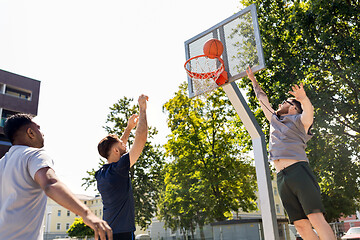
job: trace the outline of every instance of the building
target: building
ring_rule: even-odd
[[[0,70],[0,135],[0,158],[7,152],[11,145],[9,141],[4,134],[3,128],[6,118],[14,114],[19,113],[26,113],[31,115],[36,116],[38,112],[38,108],[40,85],[40,81],[39,81],[22,76],[12,73],[6,71]]]
[[[49,240],[61,238],[67,238],[68,236],[67,231],[76,219],[80,217],[58,204],[54,201],[48,197],[46,208],[44,222],[44,240]],[[102,220],[103,214],[103,206],[101,196],[97,195],[93,197],[85,195],[75,195],[81,201],[97,216]],[[142,231],[137,227],[136,235],[144,233],[144,231]]]
[[[356,211],[356,213],[352,215],[346,216],[341,217],[339,220],[340,223],[343,223],[343,232],[347,232],[351,227],[360,227],[360,215],[359,211]]]
[[[67,238],[67,231],[73,223],[79,216],[70,211],[58,204],[54,201],[48,197],[46,208],[44,222],[44,240],[47,240],[59,238]],[[88,206],[93,213],[100,218],[102,218],[102,210],[103,206],[102,204],[101,197],[99,196],[92,197],[84,195],[75,195],[81,201],[87,206]]]

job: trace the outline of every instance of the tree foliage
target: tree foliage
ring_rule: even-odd
[[[94,232],[93,229],[92,229],[84,223],[82,218],[75,218],[75,220],[73,224],[70,227],[67,232],[70,237],[79,237],[81,238],[94,236]]]
[[[151,139],[157,134],[157,130],[153,127],[149,127],[148,136],[148,140],[140,157],[130,170],[130,175],[133,189],[135,206],[135,221],[141,228],[145,229],[150,223],[157,209],[156,204],[158,197],[158,193],[162,186],[164,177],[161,173],[164,163],[163,154],[159,145],[151,143]],[[105,129],[110,134],[114,134],[121,136],[127,125],[128,120],[132,114],[138,114],[138,105],[133,105],[133,99],[124,97],[125,98],[121,99],[110,108],[110,113],[108,114]],[[87,188],[97,183],[94,175],[97,170],[93,169],[91,171],[87,171],[88,176],[84,178],[83,186]],[[133,130],[128,139],[128,149],[130,149],[135,137]],[[100,167],[106,162],[100,158],[99,167]]]
[[[168,228],[192,231],[199,225],[201,229],[204,224],[214,221],[221,221],[231,217],[231,213],[239,210],[250,211],[256,209],[255,196],[256,187],[255,170],[243,153],[244,147],[239,141],[244,131],[237,115],[223,91],[218,90],[205,101],[198,99],[189,99],[186,95],[187,85],[183,84],[173,98],[164,105],[164,110],[168,115],[168,126],[172,130],[165,145],[166,155],[173,160],[167,165],[165,173],[165,186],[159,204],[160,216],[165,222]]]
[[[355,212],[359,198],[360,122],[360,5],[357,0],[328,0],[296,1],[270,0],[241,0],[244,5],[256,3],[266,65],[267,69],[257,74],[257,79],[275,106],[288,96],[289,86],[304,81],[307,93],[315,108],[314,137],[309,143],[308,150],[311,165],[319,179],[328,220],[335,220],[342,214],[348,215]],[[265,119],[259,108],[253,93],[249,93],[250,104],[258,119]],[[245,79],[239,84],[243,87],[250,86],[249,80]],[[262,120],[263,126],[268,129],[268,123]]]

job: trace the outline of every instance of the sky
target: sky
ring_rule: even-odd
[[[84,190],[82,178],[87,176],[86,170],[97,169],[100,157],[97,151],[97,144],[107,134],[103,127],[110,107],[124,97],[133,98],[137,103],[138,95],[145,94],[149,96],[147,113],[149,125],[157,128],[159,132],[153,143],[162,144],[166,143],[166,137],[170,132],[167,126],[166,115],[162,110],[162,106],[173,97],[180,84],[187,80],[186,72],[183,67],[185,60],[184,42],[234,14],[242,9],[239,0],[227,0],[221,1],[207,0],[79,0],[0,0],[0,69],[41,81],[38,116],[33,119],[40,125],[45,137],[45,148],[54,160],[56,173],[73,193],[93,196],[97,193],[95,188]]]

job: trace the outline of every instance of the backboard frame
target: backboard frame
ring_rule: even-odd
[[[190,50],[189,46],[196,41],[205,36],[212,33],[212,38],[218,39],[223,43],[224,47],[224,51],[222,55],[222,59],[224,60],[225,67],[225,71],[228,72],[228,82],[225,84],[228,84],[244,77],[248,74],[244,71],[232,76],[229,70],[229,64],[227,52],[226,39],[224,28],[224,26],[246,14],[251,13],[253,27],[257,53],[258,61],[259,64],[252,67],[252,70],[254,73],[263,69],[266,67],[263,52],[262,43],[260,35],[259,27],[256,9],[256,5],[252,4],[244,9],[226,19],[222,21],[210,28],[191,38],[185,42],[185,55],[187,60],[195,56],[191,56]],[[192,80],[188,75],[188,87],[189,97],[191,98],[197,96],[195,95]]]
[[[225,70],[228,74],[229,79],[228,83],[221,85],[252,139],[255,165],[261,212],[263,233],[266,240],[279,240],[279,233],[271,181],[271,175],[267,156],[265,136],[260,127],[235,81],[247,75],[245,70],[249,61],[257,64],[252,67],[252,71],[256,72],[265,68],[265,64],[264,59],[255,4],[253,4],[248,7],[185,42],[186,56],[187,60],[192,57],[191,54],[200,55],[202,45],[204,41],[209,38],[218,38],[224,45],[224,50],[222,58],[224,60]],[[230,41],[235,47],[235,51],[230,50],[232,53],[231,60],[239,60],[240,64],[234,65],[229,69],[230,65],[228,59],[224,26],[239,18],[239,21],[235,28],[235,33],[239,33],[238,29],[245,29],[244,35],[237,35],[240,39],[234,43]],[[250,12],[251,13],[253,32],[250,31],[252,38],[246,36],[249,32],[249,25],[250,21],[243,23],[239,17]],[[195,95],[193,87],[192,80],[188,75],[189,98],[206,93],[203,91],[198,91]],[[245,61],[237,56],[247,56],[238,53],[239,48],[241,52],[243,46],[245,46],[244,53],[250,53]],[[234,31],[229,34],[229,39],[233,40]],[[247,45],[238,44],[238,42],[245,42]],[[233,25],[229,24],[230,29],[234,30]],[[213,91],[216,87],[205,91]],[[188,47],[192,43],[194,43],[192,48]],[[236,49],[236,45],[242,46]],[[236,73],[232,76],[230,72]],[[247,16],[243,16],[245,21]],[[256,50],[256,54],[253,54]]]

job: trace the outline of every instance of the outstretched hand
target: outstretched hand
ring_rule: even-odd
[[[131,129],[135,128],[138,122],[139,118],[140,117],[136,114],[134,114],[129,118],[127,126]]]
[[[300,86],[296,85],[292,86],[292,91],[287,92],[294,96],[296,100],[301,101],[307,97],[306,93],[303,86],[303,83],[300,83]]]
[[[248,76],[248,77],[252,82],[256,82],[256,80],[251,68],[250,69],[250,65],[247,70],[246,68],[246,72]]]
[[[148,101],[149,97],[143,94],[139,96],[138,101],[140,109],[142,109],[140,108],[146,109],[146,101]]]
[[[113,235],[112,230],[106,221],[100,219],[90,212],[91,213],[84,217],[83,218],[84,223],[90,227],[94,230],[94,236],[96,240],[100,238],[102,240],[107,240],[105,239],[111,240],[113,239]],[[107,239],[106,237],[107,235]]]

